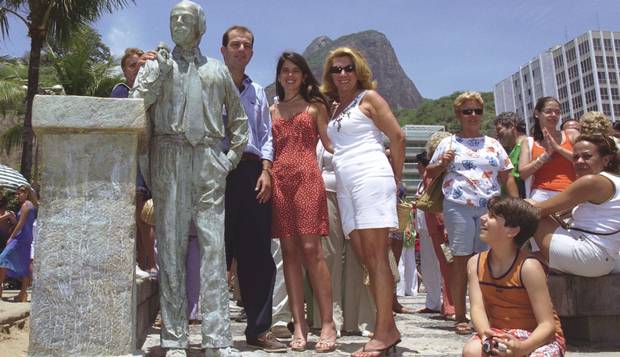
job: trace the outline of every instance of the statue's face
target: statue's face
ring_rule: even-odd
[[[200,35],[198,29],[198,17],[191,7],[184,4],[179,4],[172,10],[170,18],[170,27],[172,39],[178,46],[185,47],[192,47],[197,45]]]

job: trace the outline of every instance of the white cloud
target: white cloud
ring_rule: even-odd
[[[114,56],[119,56],[123,54],[126,48],[131,47],[139,47],[139,36],[136,32],[135,28],[127,24],[112,24],[109,29],[103,36],[104,37],[104,41],[109,47]]]

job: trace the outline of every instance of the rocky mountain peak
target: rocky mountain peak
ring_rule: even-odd
[[[303,53],[313,73],[320,82],[323,71],[322,67],[325,59],[331,50],[344,46],[355,48],[365,56],[373,72],[373,78],[378,84],[377,90],[387,101],[393,109],[416,108],[422,103],[423,99],[412,80],[406,75],[399,62],[391,43],[384,34],[375,30],[369,30],[347,35],[332,40],[326,36],[320,36],[313,40],[306,48]],[[275,96],[275,85],[271,84],[267,89],[269,98]]]

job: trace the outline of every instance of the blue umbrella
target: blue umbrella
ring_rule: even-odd
[[[0,187],[12,190],[17,190],[18,187],[22,185],[29,185],[28,181],[25,178],[21,173],[14,169],[6,165],[0,164]]]

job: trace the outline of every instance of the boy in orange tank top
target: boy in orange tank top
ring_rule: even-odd
[[[463,356],[564,356],[565,343],[558,316],[554,310],[548,290],[545,270],[540,262],[520,249],[522,245],[536,230],[539,218],[538,210],[521,199],[506,197],[495,197],[488,202],[488,213],[481,217],[481,225],[480,238],[490,246],[491,250],[474,255],[468,262],[468,273],[470,301],[470,312],[476,335],[463,347]]]

